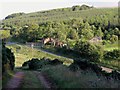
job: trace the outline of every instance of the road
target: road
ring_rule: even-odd
[[[6,42],[6,45],[12,45],[17,44],[17,42]]]

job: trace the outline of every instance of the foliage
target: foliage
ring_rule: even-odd
[[[52,60],[47,58],[38,59],[36,58],[37,59],[32,58],[32,59],[23,63],[22,66],[23,67],[28,65],[29,67],[29,69],[35,70],[40,69],[46,66],[47,65],[56,65],[64,63],[63,62],[57,59]]]
[[[69,33],[68,31],[68,35],[67,38],[69,38],[73,40],[78,40],[79,38],[78,33],[75,31],[77,30],[71,29]]]
[[[76,6],[72,6],[72,11],[76,11],[83,10],[88,10],[92,8],[94,8],[86,5],[78,6],[80,5],[74,5]]]
[[[4,72],[8,70],[6,69],[11,70],[13,70],[15,65],[15,59],[14,55],[11,50],[11,49],[6,48],[5,45],[4,41],[2,39],[2,72]]]
[[[37,69],[41,68],[40,61],[37,59],[33,59],[28,62],[29,69]]]
[[[119,49],[119,42],[118,41],[114,43],[110,44],[112,43],[108,41],[106,41],[106,44],[104,46],[104,51],[110,51],[115,49]]]
[[[54,81],[58,88],[62,88],[60,87],[65,88],[105,88],[110,87],[108,88],[113,87],[118,87],[118,83],[119,83],[118,81],[113,79],[108,79],[108,80],[103,76],[99,76],[99,77],[95,74],[96,73],[90,70],[84,71],[85,70],[80,70],[76,72],[73,72],[69,70],[70,69],[65,66],[61,65],[56,65],[58,66],[50,66],[46,68],[44,68],[43,67],[42,72],[47,74],[49,77],[50,78]],[[112,87],[111,85],[112,83]]]
[[[116,25],[116,24],[118,25],[117,21],[118,15],[118,8],[92,8],[94,9],[82,10],[75,11],[69,10],[63,10],[59,9],[55,10],[56,9],[48,11],[34,12],[36,13],[23,14],[23,15],[8,19],[3,20],[3,25],[10,25],[14,26],[12,25],[22,26],[26,24],[30,24],[31,22],[38,23],[38,24],[42,22],[53,21],[58,21],[69,20],[73,18],[79,19],[80,18],[86,19],[88,21],[90,22],[88,23],[95,24],[95,26],[99,26],[97,25],[103,26],[107,26],[108,24],[108,20],[110,20],[110,24],[112,25]],[[68,8],[63,8],[66,9]]]
[[[114,49],[116,50],[110,51],[106,51],[104,55],[104,58],[108,59],[112,59],[119,60],[120,58],[120,50]]]
[[[85,10],[93,8],[93,6],[91,7],[86,5],[82,5],[80,8],[80,10]]]
[[[10,34],[11,34],[12,38],[14,38],[18,41],[27,42],[25,41],[31,42],[35,42],[41,40],[42,38],[51,37],[63,42],[67,44],[69,49],[73,49],[73,47],[75,47],[74,51],[78,51],[81,56],[87,57],[91,60],[95,60],[96,61],[102,58],[102,54],[103,52],[101,48],[102,47],[98,45],[102,43],[96,43],[96,45],[86,42],[94,38],[94,37],[98,37],[102,38],[104,47],[104,50],[109,50],[118,49],[118,44],[111,46],[116,42],[118,42],[118,38],[120,34],[120,26],[118,22],[118,16],[119,18],[118,12],[118,8],[94,8],[86,5],[78,6],[79,5],[67,8],[53,9],[53,10],[37,12],[25,14],[15,14],[9,15],[6,19],[2,20],[2,22],[0,26],[3,30],[10,30]],[[23,61],[34,57],[36,58],[40,57],[47,56],[51,58],[55,58],[54,55],[49,55],[40,51],[33,50],[33,52],[34,53],[27,53],[32,51],[30,48],[24,48],[22,47],[18,50],[19,52],[15,54],[19,60],[17,60],[17,63],[21,63],[22,61],[19,61],[22,59]],[[58,52],[62,51],[66,53],[70,52],[68,49],[68,51],[64,48],[60,48]],[[79,40],[84,40],[86,41],[82,43],[79,43]],[[5,34],[5,37],[10,35]],[[104,61],[108,62],[106,60],[102,60],[104,63]],[[110,61],[106,64],[111,63]],[[112,65],[114,64],[110,64],[108,65]]]
[[[104,34],[103,33],[100,27],[99,28],[98,30],[95,30],[94,35],[99,37],[103,37]]]
[[[114,42],[118,41],[118,36],[116,35],[112,35],[110,39],[110,40],[113,44]]]
[[[0,39],[9,38],[10,36],[10,30],[0,30]]]
[[[75,44],[76,44],[77,41],[75,40],[67,39],[67,43],[69,48],[73,49]]]
[[[9,15],[6,17],[4,18],[7,19],[13,18],[19,16],[26,14],[24,13],[16,13]]]
[[[74,6],[71,8],[53,9],[53,10],[38,12],[26,14],[19,14],[12,18],[9,18],[2,21],[4,22],[0,25],[2,29],[8,28],[10,29],[10,33],[14,39],[15,37],[17,41],[18,40],[23,42],[30,41],[37,41],[42,38],[49,37],[51,37],[59,39],[60,41],[67,42],[67,39],[71,39],[76,40],[82,39],[89,40],[97,36],[100,37],[102,37],[103,40],[108,40],[112,43],[113,43],[118,40],[118,37],[120,33],[120,28],[118,23],[117,22],[118,14],[117,12],[118,8],[101,8],[103,9],[97,8],[93,8],[89,6],[85,5],[80,6],[76,5],[78,6]],[[73,11],[72,9],[77,9]]]
[[[78,51],[80,54],[80,55],[84,55],[83,56],[88,58],[92,61],[100,61],[98,60],[102,59],[103,53],[103,51],[102,47],[97,45],[91,44],[89,42],[83,41],[79,41],[81,42],[77,42],[74,48],[74,50]]]

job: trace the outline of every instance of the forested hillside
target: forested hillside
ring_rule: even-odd
[[[68,19],[79,17],[79,16],[81,12],[81,11],[86,10],[92,9],[94,7],[90,7],[86,5],[79,6],[77,5],[75,6],[74,6],[70,8],[65,8],[55,9],[47,11],[43,11],[31,13],[26,14],[24,13],[15,13],[7,16],[4,21],[5,23],[10,24],[10,23],[13,24],[11,23],[15,24],[22,25],[24,24],[34,22],[32,23],[37,23],[49,21],[54,21],[58,20],[56,21],[60,20],[58,21],[64,20],[68,20],[66,19],[70,20]]]
[[[98,34],[100,33],[100,37],[101,36],[105,39],[110,40],[110,37],[116,38],[116,36],[114,36],[119,34],[119,27],[120,29],[118,22],[118,8],[95,8],[84,5],[80,6],[74,6],[70,8],[64,8],[38,12],[25,14],[26,13],[18,13],[10,15],[9,14],[1,24],[1,28],[4,29],[10,29],[12,35],[14,36],[18,36],[27,37],[25,38],[29,41],[33,41],[32,40],[28,40],[28,38],[31,39],[30,36],[32,33],[32,39],[36,40],[37,39],[50,36],[54,37],[57,35],[58,37],[62,35],[62,40],[65,40],[67,37],[71,39],[75,39],[79,37],[80,38],[84,37],[85,38],[90,39],[95,36],[99,36]],[[23,33],[26,33],[26,35],[23,35]],[[31,31],[28,31],[28,29],[30,30],[31,28]],[[31,26],[29,27],[26,26]],[[104,36],[103,34],[104,32]],[[87,30],[84,30],[85,29]],[[89,33],[86,33],[87,32]],[[36,33],[38,34],[35,34]],[[70,35],[71,34],[73,35]],[[85,35],[87,36],[84,36]],[[60,38],[61,40],[61,37]]]
[[[81,7],[77,5],[70,8],[67,8],[55,9],[47,11],[43,11],[31,13],[26,14],[24,13],[18,13],[12,14],[7,16],[3,22],[4,23],[7,25],[11,25],[12,24],[21,26],[22,25],[32,23],[38,23],[38,24],[42,22],[53,21],[62,21],[74,19],[76,18],[77,19],[82,19],[80,18],[87,20],[91,23],[93,23],[95,20],[97,23],[101,23],[99,22],[103,21],[107,23],[106,21],[109,19],[110,20],[112,24],[117,24],[117,21],[116,23],[118,16],[118,9],[116,8],[96,8],[90,7],[86,5],[82,5]]]

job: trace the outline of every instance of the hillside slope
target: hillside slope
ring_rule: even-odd
[[[32,23],[38,23],[38,24],[43,22],[52,21],[62,21],[74,19],[84,19],[89,21],[89,22],[94,19],[95,20],[97,21],[98,18],[102,20],[107,18],[108,19],[114,24],[118,24],[117,22],[118,18],[117,20],[118,16],[118,8],[95,8],[91,7],[87,6],[89,7],[86,6],[87,8],[78,9],[78,7],[80,7],[80,6],[72,6],[74,7],[69,8],[53,9],[54,10],[42,11],[30,13],[25,14],[25,13],[12,14],[7,16],[5,20],[3,20],[3,23],[7,25],[15,25],[19,26]],[[81,8],[82,7],[83,7],[82,5]]]

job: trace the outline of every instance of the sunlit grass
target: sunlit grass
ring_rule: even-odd
[[[119,49],[118,42],[116,42],[112,44],[108,44],[104,46],[104,51],[110,51],[115,49]]]

